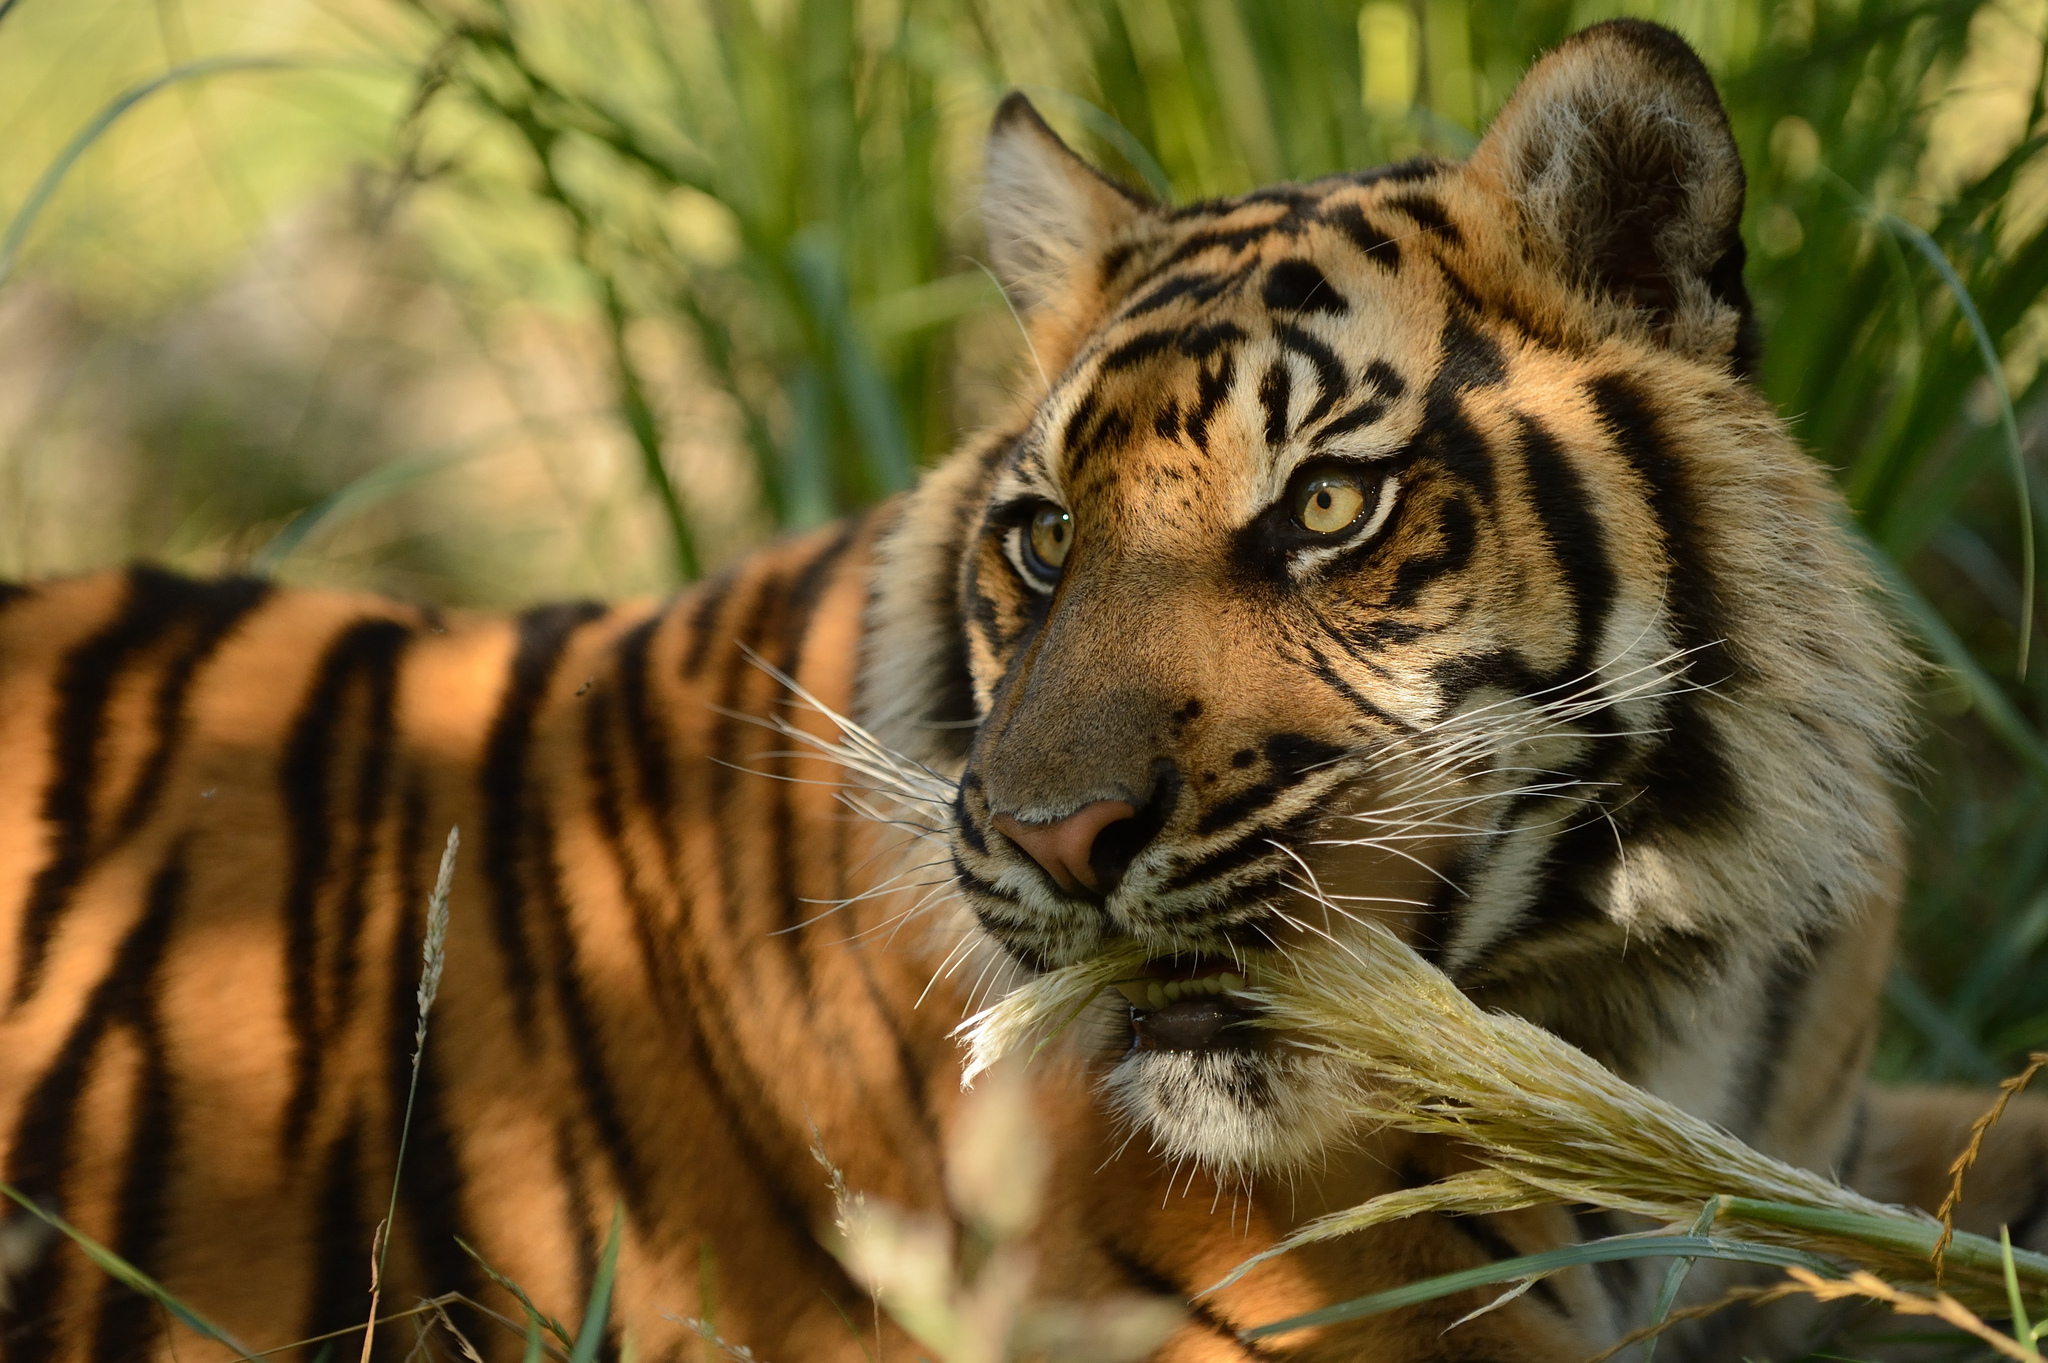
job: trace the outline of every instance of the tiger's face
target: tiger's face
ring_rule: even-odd
[[[1464,984],[1540,1012],[1526,981],[1594,977],[1633,936],[1643,977],[1736,968],[1709,950],[1760,886],[1821,916],[1879,853],[1880,838],[1813,785],[1847,765],[1873,769],[1894,701],[1865,676],[1863,728],[1830,668],[1773,662],[1769,646],[1807,611],[1838,620],[1847,675],[1857,647],[1885,650],[1812,472],[1752,387],[1740,237],[1741,169],[1717,98],[1696,57],[1668,31],[1625,21],[1585,32],[1539,64],[1469,163],[1420,162],[1169,211],[1114,187],[1072,157],[1019,98],[999,113],[990,158],[991,251],[1028,314],[1048,383],[1015,428],[945,469],[920,498],[945,535],[958,626],[950,638],[973,715],[948,836],[960,891],[987,938],[1024,970],[1048,970],[1133,939],[1152,959],[1122,990],[1108,1045],[1112,1100],[1172,1153],[1247,1172],[1307,1160],[1343,1134],[1342,1085],[1284,1038],[1251,1026],[1238,988],[1257,954],[1341,949],[1357,919],[1385,921]],[[1751,821],[1778,801],[1843,821],[1838,853],[1812,858]],[[1787,748],[1729,722],[1743,708],[1790,714]]]

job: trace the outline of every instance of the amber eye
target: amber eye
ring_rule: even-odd
[[[1039,506],[1026,525],[1026,538],[1031,566],[1047,577],[1057,576],[1070,551],[1074,533],[1071,515],[1063,509],[1049,503]]]
[[[1335,534],[1351,527],[1366,507],[1366,496],[1357,479],[1350,474],[1332,473],[1317,476],[1302,484],[1294,517],[1304,529],[1319,535]]]

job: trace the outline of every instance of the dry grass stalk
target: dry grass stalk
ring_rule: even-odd
[[[1937,1213],[1943,1229],[1933,1252],[1936,1282],[1942,1281],[1947,1250],[1954,1236],[1953,1215],[1961,1200],[1964,1178],[1977,1159],[1985,1136],[2002,1116],[2008,1104],[2048,1062],[2048,1051],[2030,1053],[2029,1063],[2024,1070],[1999,1083],[1999,1095],[1990,1108],[1973,1123],[1967,1145],[1950,1168],[1951,1186]]]
[[[1652,1339],[1684,1322],[1703,1318],[1740,1303],[1762,1305],[1797,1293],[1801,1290],[1798,1284],[1786,1282],[1777,1284],[1736,1286],[1707,1302],[1670,1311],[1664,1318],[1630,1333],[1612,1345],[1587,1359],[1584,1363],[1605,1363],[1636,1345]]]
[[[1360,1122],[1459,1140],[1484,1167],[1318,1219],[1273,1249],[1239,1266],[1228,1283],[1271,1255],[1424,1211],[1492,1212],[1554,1202],[1583,1203],[1644,1216],[1682,1229],[1712,1203],[1717,1221],[1738,1223],[1745,1239],[1818,1253],[1909,1285],[1935,1285],[1930,1253],[1941,1225],[1923,1213],[1878,1204],[1818,1174],[1766,1156],[1661,1098],[1635,1088],[1559,1037],[1515,1016],[1483,1011],[1389,931],[1367,923],[1359,939],[1344,946],[1251,962],[1251,992],[1263,1006],[1262,1024],[1283,1031],[1297,1045],[1343,1059],[1357,1079],[1351,1101]],[[1077,1015],[1103,988],[1134,973],[1144,953],[1131,947],[1042,976],[963,1024],[971,1078],[1001,1056]],[[1949,1264],[1955,1296],[1997,1314],[2007,1299],[2000,1249],[1976,1237],[1957,1237]],[[2018,1274],[2032,1290],[2048,1289],[2048,1258],[2016,1254]]]
[[[1981,1340],[1999,1354],[2027,1363],[2040,1363],[2041,1356],[2036,1350],[1994,1329],[1954,1297],[1942,1291],[1924,1295],[1904,1290],[1864,1270],[1853,1270],[1845,1279],[1827,1280],[1809,1270],[1794,1267],[1786,1271],[1798,1284],[1798,1290],[1823,1302],[1862,1297],[1886,1303],[1896,1314],[1934,1317]]]

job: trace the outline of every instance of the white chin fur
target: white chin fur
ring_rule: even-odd
[[[1103,1082],[1112,1111],[1150,1135],[1155,1151],[1173,1162],[1192,1161],[1223,1179],[1282,1173],[1319,1161],[1330,1148],[1346,1139],[1353,1127],[1351,1089],[1336,1061],[1306,1052],[1221,1049],[1205,1051],[1135,1050],[1116,1064]]]

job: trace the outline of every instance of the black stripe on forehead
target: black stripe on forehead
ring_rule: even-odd
[[[1346,299],[1314,264],[1304,259],[1286,259],[1278,262],[1269,269],[1261,298],[1268,308],[1288,313],[1319,312],[1341,315],[1349,310]]]
[[[1427,232],[1454,246],[1463,244],[1462,233],[1449,217],[1441,202],[1432,195],[1410,192],[1386,199],[1386,206],[1402,213],[1414,220]]]
[[[1273,326],[1273,336],[1284,349],[1305,359],[1315,371],[1320,389],[1316,403],[1303,417],[1304,423],[1312,423],[1327,415],[1338,399],[1348,394],[1350,386],[1348,373],[1345,366],[1331,347],[1313,335],[1289,323],[1276,320]]]
[[[1131,320],[1162,308],[1182,299],[1198,304],[1211,301],[1241,283],[1251,272],[1250,266],[1226,273],[1195,271],[1170,276],[1156,283],[1126,306],[1121,315],[1123,320]]]
[[[1362,205],[1355,202],[1343,202],[1329,207],[1322,214],[1323,220],[1338,230],[1374,264],[1392,273],[1399,271],[1401,255],[1397,241],[1366,218]]]

